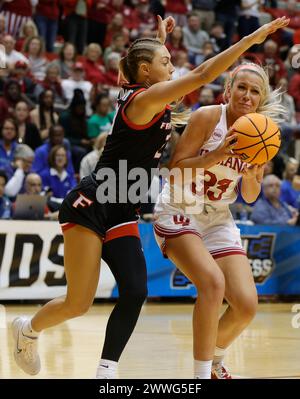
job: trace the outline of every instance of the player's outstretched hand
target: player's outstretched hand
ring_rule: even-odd
[[[284,16],[285,17],[278,18],[274,20],[269,23],[265,24],[258,29],[250,35],[249,35],[253,42],[253,44],[259,44],[265,41],[266,38],[271,34],[277,31],[277,30],[285,27],[289,25],[290,19]]]

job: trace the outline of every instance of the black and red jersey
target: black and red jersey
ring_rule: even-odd
[[[146,89],[146,88],[139,85],[131,85],[129,86],[124,86],[119,96],[117,110],[111,131],[109,135],[103,152],[96,166],[95,171],[96,175],[100,168],[110,168],[114,170],[118,181],[120,176],[119,161],[126,161],[127,172],[129,173],[135,168],[141,168],[146,171],[150,183],[151,169],[157,168],[161,154],[171,134],[171,111],[168,105],[148,123],[145,125],[136,125],[127,118],[126,113],[126,109],[134,97]],[[128,180],[128,188],[135,180]],[[121,172],[122,178],[124,176]]]

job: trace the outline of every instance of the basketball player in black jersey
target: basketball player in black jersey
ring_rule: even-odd
[[[124,348],[134,329],[143,303],[147,296],[146,267],[137,226],[137,214],[138,202],[127,198],[125,202],[119,197],[124,196],[119,190],[124,182],[123,169],[119,170],[119,160],[126,162],[128,173],[135,168],[143,168],[148,176],[151,168],[157,165],[161,152],[171,132],[169,103],[216,79],[219,75],[230,67],[240,55],[253,45],[263,42],[268,35],[287,25],[289,21],[284,18],[278,19],[262,27],[222,53],[208,60],[186,75],[175,81],[171,79],[174,68],[171,62],[169,52],[163,44],[168,31],[172,30],[174,22],[169,18],[164,21],[159,20],[160,40],[152,39],[138,39],[130,47],[127,56],[121,60],[120,69],[128,82],[119,101],[115,119],[103,153],[93,174],[83,179],[78,186],[67,195],[61,207],[59,219],[63,229],[64,241],[64,264],[67,282],[67,294],[49,302],[38,311],[32,319],[22,317],[15,319],[12,326],[15,345],[14,354],[17,364],[26,372],[33,375],[40,371],[40,361],[37,349],[38,336],[41,331],[71,318],[83,315],[92,304],[98,283],[101,256],[106,261],[115,277],[119,291],[119,297],[108,321],[105,340],[101,358],[97,371],[97,378],[115,378],[118,361]],[[110,201],[104,201],[106,193],[100,189],[105,185],[104,172],[108,169],[116,173],[116,187],[115,191],[108,187]],[[128,178],[128,190],[125,194],[129,194],[130,182]]]

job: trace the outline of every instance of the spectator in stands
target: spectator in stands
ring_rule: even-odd
[[[213,42],[209,40],[209,41],[204,42],[202,47],[201,54],[198,55],[198,59],[200,62],[201,63],[214,56],[215,54],[214,46]]]
[[[51,197],[51,193],[46,193],[42,190],[42,180],[40,176],[38,174],[34,173],[30,173],[26,175],[24,183],[24,193],[30,195],[38,195],[43,196],[46,194],[47,198],[47,205],[45,206],[44,213],[44,219],[53,220],[58,220],[58,211],[56,211],[59,207],[57,203],[56,199]],[[50,212],[53,210],[55,212]]]
[[[91,6],[88,11],[88,43],[97,43],[101,46],[103,46],[105,38],[106,30],[108,24],[110,20],[111,14],[111,0],[95,0]]]
[[[40,173],[41,179],[42,177],[43,189],[47,192],[51,192],[53,197],[63,200],[69,191],[76,185],[76,181],[73,174],[68,173],[66,168],[68,162],[66,148],[62,145],[56,145],[50,151],[48,160],[49,166]]]
[[[102,154],[106,141],[107,137],[107,133],[102,133],[102,134],[98,136],[95,140],[93,148],[94,148],[93,151],[89,152],[86,156],[83,157],[80,164],[80,176],[81,180],[84,176],[87,176],[93,172],[101,154]]]
[[[274,19],[280,17],[285,16],[289,18],[290,20],[288,27],[286,27],[280,32],[281,40],[285,44],[290,48],[291,48],[293,44],[293,40],[299,39],[300,19],[300,12],[298,8],[299,3],[295,0],[286,0],[286,6],[284,9],[280,8],[268,8],[266,11],[272,15]]]
[[[51,90],[54,95],[54,110],[59,111],[65,109],[66,101],[61,83],[59,66],[54,62],[47,65],[45,79],[36,87],[35,93],[38,98],[42,91],[47,90]]]
[[[4,194],[5,186],[8,180],[6,173],[2,170],[0,170],[0,219],[10,219],[11,215],[11,202],[8,197]]]
[[[88,14],[94,0],[63,0],[63,13],[65,17],[65,41],[73,43],[79,54],[82,54],[86,43],[87,35],[87,18]]]
[[[198,65],[202,62],[199,59],[198,55],[202,53],[202,49],[204,42],[209,40],[208,32],[201,30],[200,25],[200,21],[199,16],[195,13],[190,13],[188,16],[188,25],[183,27],[184,40],[184,44],[188,51],[189,57],[189,62],[193,65]]]
[[[188,61],[188,55],[186,52],[182,51],[178,51],[173,59],[174,71],[172,75],[172,79],[177,79],[182,76],[186,75],[191,70],[191,66]]]
[[[283,180],[281,186],[281,191],[280,200],[290,205],[296,209],[300,210],[300,191],[294,189],[292,183],[294,178],[297,174],[299,166],[299,162],[293,158],[289,158],[286,164],[285,170],[283,174]]]
[[[5,36],[5,18],[3,14],[0,14],[0,43],[3,43],[3,40]]]
[[[3,44],[5,49],[7,66],[9,70],[13,68],[17,61],[22,61],[27,63],[28,65],[29,61],[21,52],[15,50],[15,46],[16,42],[14,38],[10,35],[5,35],[3,39]]]
[[[224,27],[224,31],[226,36],[226,41],[225,48],[229,47],[232,43],[232,39],[234,34],[236,25],[238,18],[238,13],[240,2],[242,0],[219,0],[217,3],[215,8],[216,20],[222,23]]]
[[[31,171],[32,164],[34,157],[34,152],[28,145],[24,144],[19,144],[16,149],[14,155],[14,160],[12,165],[13,169],[13,172],[11,177],[8,181],[5,187],[5,194],[10,198],[14,198],[20,193],[24,193],[24,184],[26,175]]]
[[[26,144],[34,150],[39,146],[42,145],[42,140],[40,136],[39,131],[35,124],[31,123],[29,120],[29,109],[28,104],[24,101],[20,101],[16,104],[15,113],[15,118],[18,128],[17,142]]]
[[[137,18],[138,26],[138,33],[141,34],[141,32],[146,31],[144,30],[148,30],[153,34],[150,36],[155,37],[156,35],[156,28],[157,24],[156,19],[150,9],[150,7],[149,0],[138,0],[138,1],[136,5]]]
[[[92,140],[88,138],[87,131],[86,106],[86,102],[83,93],[80,89],[75,89],[73,98],[70,105],[68,109],[60,114],[59,118],[59,122],[63,127],[65,132],[66,138],[70,141],[71,145],[72,158],[75,170],[78,174],[81,160],[86,153],[92,149]]]
[[[166,0],[165,3],[165,18],[168,16],[172,16],[175,20],[177,26],[182,27],[186,25],[186,20],[187,22],[186,16],[188,9],[187,4],[188,6],[189,1],[185,0],[176,0],[178,1],[170,0]],[[210,0],[210,4],[214,2]]]
[[[227,40],[226,35],[224,31],[224,27],[222,23],[220,22],[215,22],[212,26],[210,32],[210,40],[214,45],[214,50],[216,54],[225,50],[227,46]]]
[[[20,34],[20,36],[16,43],[15,47],[17,51],[22,51],[22,50],[27,39],[34,36],[38,36],[38,30],[35,24],[32,20],[28,20],[22,27]]]
[[[57,33],[59,12],[59,0],[39,0],[37,7],[36,6],[35,21],[38,28],[39,34],[43,39],[46,45],[46,52],[53,52],[54,46],[55,41]]]
[[[124,27],[124,19],[122,14],[118,13],[113,16],[113,17],[110,24],[107,27],[104,44],[104,48],[105,48],[110,46],[112,42],[112,38],[118,33],[123,35],[125,42],[125,44],[128,44],[129,40],[129,31],[128,29]],[[135,40],[136,36],[132,38]],[[133,31],[131,31],[131,34],[133,34]]]
[[[45,53],[44,44],[42,40],[39,36],[34,36],[27,39],[24,45],[23,49],[28,59],[31,72],[36,81],[42,81],[45,77],[45,73],[46,69],[47,61],[44,54]]]
[[[173,60],[176,55],[178,51],[182,51],[187,52],[187,50],[183,43],[183,31],[181,27],[176,25],[172,33],[168,36],[168,40],[166,44],[166,46],[169,51],[172,58]]]
[[[60,77],[63,79],[67,79],[71,76],[72,70],[76,60],[76,52],[75,48],[73,44],[68,42],[65,42],[61,49],[59,53],[59,58],[56,60],[52,62],[52,64],[56,64],[59,66],[60,70]]]
[[[262,184],[263,190],[263,197],[258,200],[253,207],[251,216],[251,220],[256,224],[272,224],[270,225],[282,224],[295,225],[297,221],[298,217],[298,211],[280,200],[280,196],[281,182],[277,176],[273,175],[267,175],[264,179]]]
[[[213,105],[215,102],[213,90],[210,88],[205,86],[201,89],[199,97],[199,102],[198,102],[192,107],[192,111],[196,110],[201,107],[204,106]]]
[[[24,185],[24,190],[25,194],[32,195],[41,195],[42,191],[42,182],[41,178],[38,174],[34,173],[30,173],[26,175]]]
[[[39,102],[36,108],[30,112],[30,117],[32,122],[36,125],[40,132],[40,135],[43,140],[47,139],[49,135],[49,130],[51,126],[55,125],[58,121],[58,116],[54,109],[54,94],[51,90],[47,89],[42,92],[39,97]]]
[[[85,79],[93,84],[98,82],[103,83],[104,79],[105,69],[103,65],[103,61],[101,56],[102,54],[102,50],[100,46],[96,43],[90,43],[86,48],[84,55],[85,55],[84,66],[85,75]]]
[[[111,110],[111,102],[107,94],[99,94],[96,98],[94,105],[95,109],[94,113],[88,120],[88,138],[95,138],[101,135],[110,131],[115,113],[116,112]]]
[[[1,12],[2,12],[5,18],[6,22],[6,31],[15,38],[18,38],[22,25],[32,18],[32,8],[36,6],[39,0],[13,0],[11,1],[4,1]]]
[[[135,28],[138,27],[137,14],[137,9],[136,4],[137,4],[139,0],[134,0],[134,4],[132,1],[116,0],[111,0],[110,2],[110,6],[108,23],[115,15],[115,14],[119,14],[123,15],[124,19],[124,27],[126,28],[130,31]],[[123,4],[126,3],[128,4]]]
[[[17,61],[13,69],[10,76],[18,82],[20,88],[22,93],[27,96],[30,100],[31,101],[35,102],[36,96],[35,97],[35,92],[36,84],[30,75],[29,67],[27,63],[23,61]]]
[[[0,141],[0,168],[6,171],[8,178],[12,174],[11,163],[14,159],[14,155],[17,145],[17,125],[15,121],[10,118],[6,118],[8,119],[4,119],[1,130]]]
[[[117,96],[119,91],[119,83],[118,85],[119,77],[119,65],[121,58],[119,53],[118,53],[113,52],[108,55],[105,66],[106,68],[106,72],[104,76],[103,83],[106,85],[110,87],[110,95],[112,95],[112,91],[114,90],[115,92],[115,96]]]
[[[114,34],[111,45],[105,49],[103,57],[104,61],[105,63],[107,59],[107,58],[110,53],[115,52],[117,53],[122,57],[126,55],[125,42],[124,35],[119,33],[115,35]]]
[[[284,62],[285,69],[287,73],[287,78],[289,82],[295,73],[296,73],[300,66],[300,45],[296,44],[289,50],[288,55],[285,61]]]
[[[90,98],[90,93],[92,86],[91,82],[84,79],[84,65],[80,62],[76,62],[73,67],[71,77],[67,79],[62,80],[62,86],[64,95],[67,100],[68,105],[70,104],[72,99],[74,95],[74,90],[79,89],[83,91],[86,101],[88,102]]]
[[[26,101],[30,107],[34,105],[27,96],[21,92],[21,89],[18,83],[15,79],[10,79],[5,83],[3,97],[0,97],[0,123],[3,123],[4,119],[8,117],[13,117],[15,107],[18,102],[22,100]]]
[[[192,5],[193,11],[197,12],[199,16],[200,20],[200,27],[206,31],[209,31],[211,28],[215,20],[215,14],[214,10],[217,2],[216,0],[192,0]]]
[[[50,151],[55,145],[63,145],[67,150],[68,164],[67,169],[70,174],[74,174],[74,170],[72,162],[70,148],[70,144],[68,140],[64,138],[64,130],[61,125],[55,124],[57,125],[52,125],[49,129],[49,139],[42,145],[35,150],[35,156],[34,161],[32,167],[32,171],[38,173],[47,168],[48,164],[48,159]]]
[[[281,102],[286,111],[282,116],[283,121],[280,126],[282,141],[280,152],[284,155],[291,152],[294,156],[295,146],[295,133],[300,133],[300,124],[296,120],[296,115],[294,99],[287,93],[288,83],[287,78],[283,78],[279,80],[277,89],[279,87],[282,91]]]
[[[276,42],[270,39],[264,43],[263,48],[263,53],[259,57],[261,64],[267,66],[270,84],[274,89],[278,84],[279,80],[287,75],[284,64],[280,58],[277,54],[278,50],[278,46]]]
[[[264,0],[241,0],[240,7],[238,25],[238,31],[240,38],[244,37],[250,34],[259,28],[260,25],[259,20],[260,10]],[[251,50],[253,51],[257,50],[257,47],[253,46]]]
[[[292,96],[294,100],[296,108],[296,111],[300,111],[300,72],[299,67],[296,72],[292,77],[290,81],[289,80],[288,94]]]

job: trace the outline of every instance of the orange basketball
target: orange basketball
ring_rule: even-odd
[[[272,159],[278,153],[281,143],[281,137],[279,128],[275,122],[270,118],[264,115],[257,113],[250,113],[243,116],[236,120],[232,127],[233,131],[238,134],[237,143],[234,149],[234,153],[239,154],[242,161],[252,164],[262,164]]]

